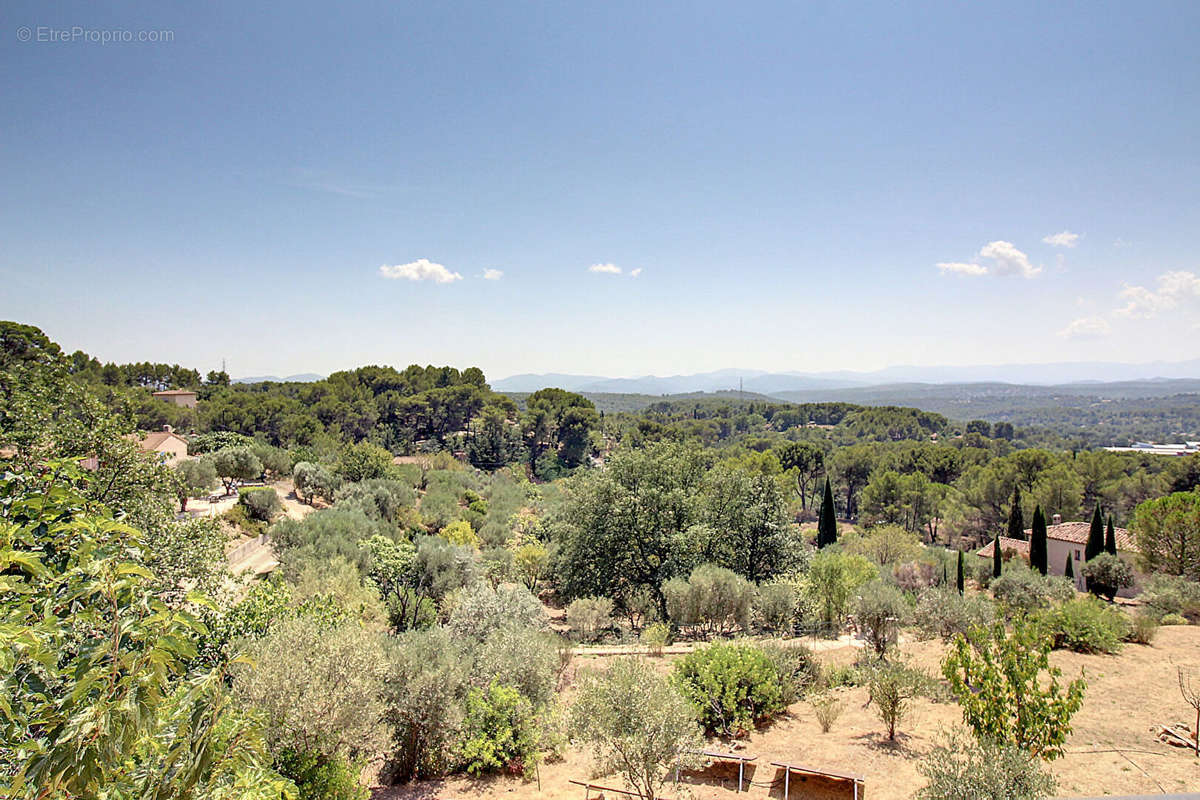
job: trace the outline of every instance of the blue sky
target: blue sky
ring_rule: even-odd
[[[872,369],[888,365],[1179,359],[1200,357],[1200,50],[1200,3],[433,3],[247,8],[246,4],[8,3],[0,33],[0,317],[37,324],[62,343],[109,360],[169,360],[208,369],[226,359],[234,375],[328,371],[367,363],[480,365],[490,377],[545,371],[620,375],[684,373],[732,366],[778,370]],[[170,42],[87,41],[110,31],[170,31]]]

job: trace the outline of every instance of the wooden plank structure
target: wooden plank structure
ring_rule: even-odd
[[[739,780],[737,792],[743,792],[744,770],[747,763],[751,763],[757,760],[757,755],[751,756],[713,751],[691,751],[695,754],[715,759],[737,761],[739,766]],[[680,776],[680,769],[678,763],[675,772],[675,782],[678,783]]]
[[[772,766],[780,767],[785,770],[784,790],[783,799],[789,800],[790,776],[791,772],[797,772],[853,782],[854,800],[859,800],[859,785],[865,786],[865,780],[863,776],[851,773],[843,773],[834,771],[822,770],[796,764],[784,762],[771,762]]]
[[[569,783],[581,786],[585,788],[585,800],[589,800],[591,791],[606,792],[613,792],[630,797],[645,800],[645,795],[636,792],[575,780],[570,780]],[[660,797],[656,800],[668,800]]]

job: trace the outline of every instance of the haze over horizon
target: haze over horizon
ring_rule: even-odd
[[[509,6],[462,3],[359,6],[294,8],[284,26],[274,11],[244,7],[10,3],[0,47],[7,124],[0,128],[1,317],[37,325],[69,350],[82,349],[106,361],[167,361],[244,375],[327,372],[369,363],[478,365],[491,378],[552,371],[592,375],[679,375],[729,367],[799,372],[870,371],[900,364],[951,365],[1184,361],[1200,356],[1200,195],[1195,132],[1200,122],[1200,4],[1121,4],[832,4]],[[72,28],[171,31],[171,41],[109,44],[40,41],[40,31]]]

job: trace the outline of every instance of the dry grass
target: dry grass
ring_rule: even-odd
[[[1186,720],[1188,709],[1177,694],[1176,665],[1200,670],[1200,627],[1162,627],[1152,647],[1128,644],[1119,656],[1090,656],[1061,652],[1052,657],[1068,679],[1085,672],[1089,684],[1084,705],[1073,721],[1075,730],[1067,745],[1068,755],[1048,765],[1058,782],[1060,796],[1200,791],[1200,760],[1189,752],[1158,743],[1148,729],[1156,723]],[[916,763],[932,746],[939,730],[961,721],[957,705],[917,699],[911,717],[900,725],[896,743],[888,743],[881,723],[866,703],[866,689],[854,688],[838,692],[846,708],[832,730],[824,735],[806,700],[793,705],[786,714],[744,741],[744,752],[759,755],[756,768],[746,770],[753,783],[745,797],[780,797],[781,790],[766,785],[783,776],[768,764],[779,760],[863,775],[867,778],[864,796],[876,800],[909,799],[922,783]],[[541,784],[496,776],[477,780],[460,777],[380,790],[376,797],[391,800],[542,798],[549,800],[579,800],[584,792],[567,781],[590,775],[587,755],[571,749],[562,762],[541,766]],[[735,765],[718,765],[687,776],[688,789],[696,800],[732,800],[736,794],[737,770]],[[912,642],[901,647],[909,662],[935,673],[946,648],[938,642]],[[839,794],[840,784],[812,780],[800,783],[794,777],[792,797],[850,797],[848,793]],[[851,647],[821,654],[822,659],[846,663],[854,657]],[[596,780],[611,786],[621,786],[617,777]],[[667,796],[674,799],[682,793],[668,786]],[[575,659],[592,666],[605,659]],[[665,670],[671,658],[655,659]],[[713,743],[722,750],[729,744]]]

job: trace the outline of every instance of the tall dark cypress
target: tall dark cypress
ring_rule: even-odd
[[[1068,553],[1064,571],[1064,576],[1070,579],[1074,582],[1074,577],[1073,560],[1072,555]]]
[[[1048,549],[1046,520],[1039,504],[1035,510],[1033,518],[1030,545],[1030,566],[1045,576],[1048,572]]]
[[[827,477],[825,484],[822,502],[819,513],[817,544],[818,549],[837,542],[837,531],[836,514],[831,486]]]
[[[1104,527],[1100,508],[1097,504],[1092,518],[1090,527],[1089,536],[1085,548],[1085,561],[1090,561],[1098,555],[1104,550]]]
[[[1117,555],[1117,550],[1115,538],[1115,530],[1111,514],[1108,518],[1105,540],[1104,551],[1112,555]]]
[[[957,579],[956,584],[959,595],[963,595],[965,590],[964,559],[964,553],[960,549],[958,552],[957,569]]]
[[[997,578],[1001,576],[1003,562],[1001,545],[999,536],[994,538],[993,546],[994,550],[993,555],[993,565],[992,574],[993,578]]]
[[[1007,534],[1009,538],[1020,540],[1025,540],[1024,523],[1021,505],[1022,502],[1020,489],[1019,485],[1014,487],[1011,511],[1008,519]]]

